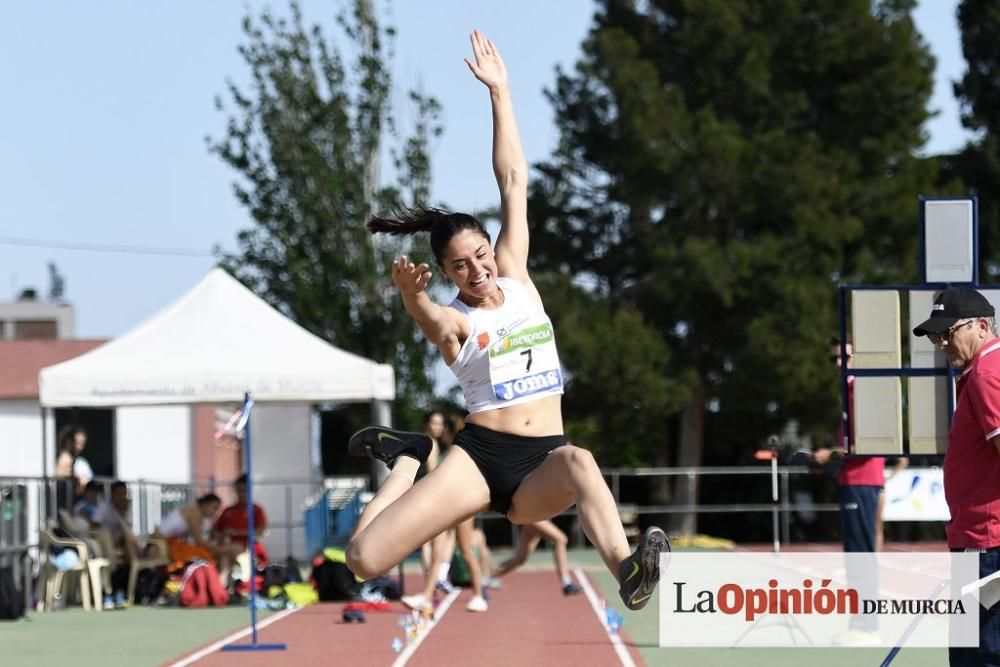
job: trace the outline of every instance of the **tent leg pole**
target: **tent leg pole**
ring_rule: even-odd
[[[43,483],[43,491],[41,494],[42,512],[39,518],[41,523],[46,523],[52,509],[48,493],[50,484],[48,460],[48,438],[47,419],[50,409],[44,406],[40,406],[41,422],[41,459]]]

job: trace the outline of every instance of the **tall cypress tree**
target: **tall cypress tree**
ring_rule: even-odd
[[[661,337],[668,351],[667,371],[678,386],[672,408],[684,414],[678,453],[665,456],[665,437],[647,443],[646,459],[698,464],[705,433],[716,447],[709,461],[730,461],[791,418],[830,434],[839,408],[825,341],[836,329],[836,286],[840,281],[911,281],[917,276],[916,196],[931,192],[935,166],[913,155],[922,144],[934,61],[910,17],[913,1],[727,0],[603,0],[573,72],[559,71],[551,95],[562,139],[555,154],[541,166],[531,197],[534,263],[573,274],[616,308],[633,308]],[[585,416],[574,411],[572,387],[566,400],[569,420]]]
[[[982,266],[994,280],[1000,273],[1000,52],[996,47],[996,35],[1000,25],[1000,6],[987,0],[963,0],[958,7],[957,15],[962,38],[963,53],[967,63],[967,69],[962,79],[954,84],[954,92],[961,105],[963,126],[975,133],[975,138],[954,156],[948,159],[947,175],[962,179],[979,198],[980,246]]]

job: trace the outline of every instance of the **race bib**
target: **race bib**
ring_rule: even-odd
[[[512,332],[501,331],[501,337],[489,349],[489,366],[491,383],[495,397],[499,400],[506,401],[541,392],[562,389],[563,382],[552,325],[546,319],[542,321],[524,322]]]

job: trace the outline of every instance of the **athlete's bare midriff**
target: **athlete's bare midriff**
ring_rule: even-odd
[[[514,435],[529,437],[538,437],[564,434],[561,413],[561,394],[513,406],[487,410],[470,415],[465,419],[469,423],[473,423],[485,428]]]

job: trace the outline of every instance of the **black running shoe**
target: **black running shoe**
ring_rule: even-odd
[[[351,436],[348,445],[349,453],[356,456],[369,455],[384,462],[391,469],[399,456],[408,456],[423,464],[427,460],[432,450],[432,440],[428,435],[421,433],[400,431],[378,426],[372,426],[360,430]]]
[[[619,575],[620,586],[619,593],[624,603],[630,610],[638,610],[643,608],[651,596],[658,582],[660,573],[660,553],[670,553],[670,545],[666,534],[659,528],[651,527],[646,530],[636,551],[621,563]]]
[[[575,595],[583,592],[583,588],[575,583],[571,582],[564,585],[562,589],[564,595],[567,596]]]

